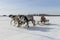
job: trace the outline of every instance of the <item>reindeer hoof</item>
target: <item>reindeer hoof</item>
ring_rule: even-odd
[[[19,27],[21,26],[16,26]]]

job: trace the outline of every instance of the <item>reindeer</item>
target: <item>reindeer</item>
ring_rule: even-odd
[[[24,24],[27,23],[28,29],[29,27],[29,23],[30,21],[34,24],[32,25],[35,25],[35,19],[34,21],[33,16],[28,15],[30,16],[26,15],[19,15],[20,19],[21,17],[23,21],[21,21],[23,25]],[[19,23],[18,22],[18,24],[19,24]]]
[[[11,25],[12,23],[13,21],[16,26],[18,20],[19,20],[17,15],[10,15],[8,16],[12,19],[10,23]]]

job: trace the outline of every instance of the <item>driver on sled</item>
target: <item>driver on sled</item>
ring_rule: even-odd
[[[43,16],[45,15],[41,16],[41,24],[43,21],[45,25],[46,18]]]

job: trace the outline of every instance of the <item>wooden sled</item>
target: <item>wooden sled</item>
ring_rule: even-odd
[[[40,25],[44,25],[49,23],[49,20],[45,20],[45,24],[43,21],[41,24],[41,21],[38,21],[37,24]]]

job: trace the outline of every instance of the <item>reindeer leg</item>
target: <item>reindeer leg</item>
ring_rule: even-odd
[[[14,27],[17,23],[16,20],[15,22],[14,20]]]
[[[29,23],[27,22],[28,29],[27,27],[28,30],[29,27]]]
[[[32,21],[32,22],[35,27],[35,20]]]
[[[11,20],[10,24],[12,24],[13,20]]]
[[[20,27],[20,24],[19,21],[17,27]]]

